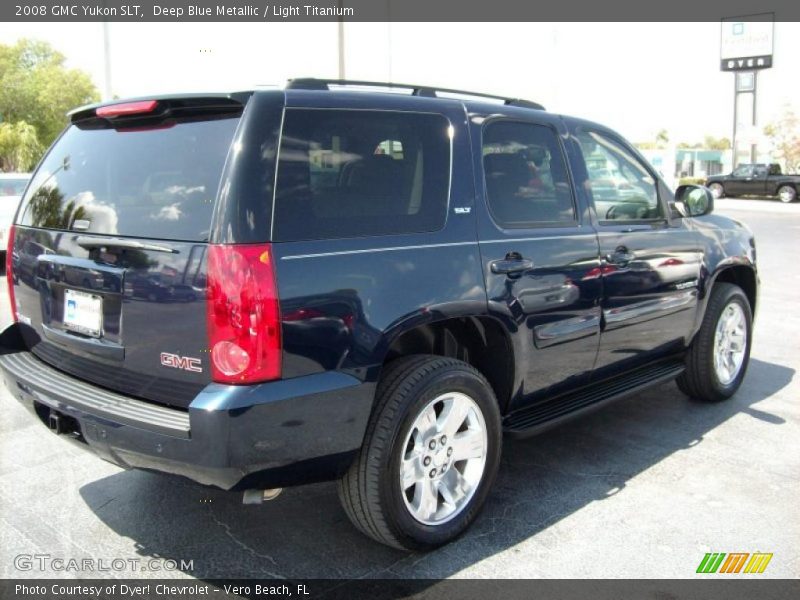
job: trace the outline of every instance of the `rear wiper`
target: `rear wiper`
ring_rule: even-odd
[[[109,247],[126,248],[151,251],[171,253],[180,253],[177,249],[164,246],[140,242],[136,240],[120,238],[99,238],[84,236],[78,236],[75,241],[80,246],[87,249],[102,247]]]

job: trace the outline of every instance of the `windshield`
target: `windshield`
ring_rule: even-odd
[[[19,224],[48,229],[68,229],[90,233],[206,242],[221,172],[238,122],[238,116],[207,120],[180,120],[145,128],[125,129],[92,129],[74,125],[69,128],[52,149],[39,169],[23,201]]]

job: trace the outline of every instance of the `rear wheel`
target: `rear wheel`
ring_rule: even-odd
[[[714,198],[717,199],[724,197],[725,194],[723,185],[719,183],[712,183],[708,186]]]
[[[777,190],[778,196],[781,201],[785,203],[790,203],[795,201],[797,197],[797,192],[794,186],[790,185],[783,185]]]
[[[751,308],[747,297],[739,287],[728,283],[717,283],[712,290],[703,323],[687,354],[685,371],[677,380],[679,388],[688,395],[702,401],[715,402],[727,399],[737,391],[744,377],[748,365],[751,342],[752,318]]]
[[[339,495],[349,519],[365,534],[382,543],[398,548],[412,550],[429,550],[451,541],[466,530],[478,514],[492,486],[499,464],[501,440],[501,427],[498,406],[491,388],[483,376],[471,366],[455,359],[424,355],[400,358],[388,365],[378,387],[377,404],[359,456],[339,484]]]

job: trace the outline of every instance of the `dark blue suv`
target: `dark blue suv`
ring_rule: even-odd
[[[525,436],[652,385],[676,378],[682,391],[702,401],[722,401],[736,392],[746,372],[757,291],[754,238],[743,225],[713,213],[713,196],[703,187],[680,187],[674,194],[645,160],[621,136],[598,124],[547,112],[536,103],[425,87],[304,79],[290,81],[285,90],[146,98],[80,108],[40,164],[20,204],[9,247],[7,271],[15,324],[3,333],[0,364],[8,389],[46,425],[118,465],[179,475],[259,500],[272,497],[283,487],[338,478],[341,501],[354,524],[374,539],[396,547],[425,550],[447,542],[468,528],[488,496],[498,468],[503,434]]]

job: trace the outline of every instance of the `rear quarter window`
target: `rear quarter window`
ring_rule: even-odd
[[[208,239],[212,213],[222,170],[239,118],[234,116],[199,120],[181,120],[134,129],[94,128],[73,124],[54,146],[37,172],[25,197],[19,219],[19,224],[48,229],[76,229],[90,233],[189,241],[204,241]],[[74,227],[76,221],[81,221],[80,227]]]
[[[284,241],[354,237],[433,231],[443,228],[446,219],[450,178],[450,123],[444,116],[435,114],[356,110],[287,109],[281,138],[275,198],[273,240]]]

